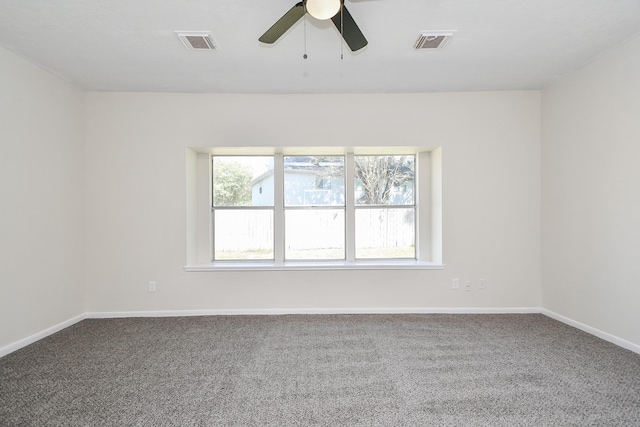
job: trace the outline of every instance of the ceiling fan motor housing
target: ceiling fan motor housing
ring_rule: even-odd
[[[313,17],[320,20],[326,20],[331,18],[337,14],[340,10],[342,4],[341,0],[305,0],[306,11]]]

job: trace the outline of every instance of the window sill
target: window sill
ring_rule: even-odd
[[[445,265],[422,261],[405,260],[389,261],[372,260],[370,261],[358,261],[354,262],[340,261],[307,261],[278,263],[272,262],[246,262],[242,261],[232,262],[215,262],[204,264],[187,265],[183,268],[187,272],[232,271],[279,271],[332,270],[443,270]]]

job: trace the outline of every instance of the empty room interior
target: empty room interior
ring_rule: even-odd
[[[538,2],[369,0],[228,2],[222,0],[107,2],[1,0],[0,5],[0,219],[0,425],[390,425],[640,425],[640,4],[637,0]]]

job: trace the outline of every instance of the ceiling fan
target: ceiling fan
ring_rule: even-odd
[[[366,46],[368,42],[362,33],[349,12],[344,5],[344,0],[303,0],[295,5],[288,11],[270,28],[259,38],[260,42],[271,44],[277,40],[300,19],[308,12],[312,17],[322,20],[331,19],[349,47],[352,51],[356,51]]]

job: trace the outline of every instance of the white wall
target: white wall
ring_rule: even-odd
[[[540,303],[540,93],[536,91],[517,92],[422,94],[338,95],[237,95],[90,93],[85,95],[86,136],[87,258],[88,311],[118,311],[200,309],[468,307],[538,307]],[[227,272],[189,273],[182,271],[186,261],[186,192],[185,147],[250,146],[395,145],[442,146],[444,202],[444,259],[445,271],[414,271]],[[471,280],[476,287],[478,278],[487,280],[487,290],[452,291],[451,279]],[[147,282],[157,280],[158,292],[147,293]]]
[[[578,72],[561,80],[543,91],[542,207],[543,233],[543,307],[556,313],[636,344],[640,345],[640,39],[636,38],[602,57]]]
[[[83,105],[81,92],[3,48],[0,48],[0,189],[2,204],[0,215],[0,348],[37,333],[85,312],[83,271],[84,265],[83,251],[85,230],[83,210]]]
[[[640,39],[635,39],[568,77],[541,92],[345,95],[227,95],[92,93],[85,94],[0,47],[0,185],[3,204],[0,213],[0,348],[88,311],[125,311],[189,309],[473,307],[542,307],[633,343],[640,343],[640,261],[640,169],[637,165],[640,155]],[[445,271],[370,271],[185,273],[187,204],[185,146],[412,145],[443,147],[444,227]],[[474,282],[472,292],[450,290],[453,277]],[[148,280],[158,281],[158,293],[147,293]],[[482,292],[475,286],[481,277],[489,286]],[[328,117],[330,127],[312,126]]]

